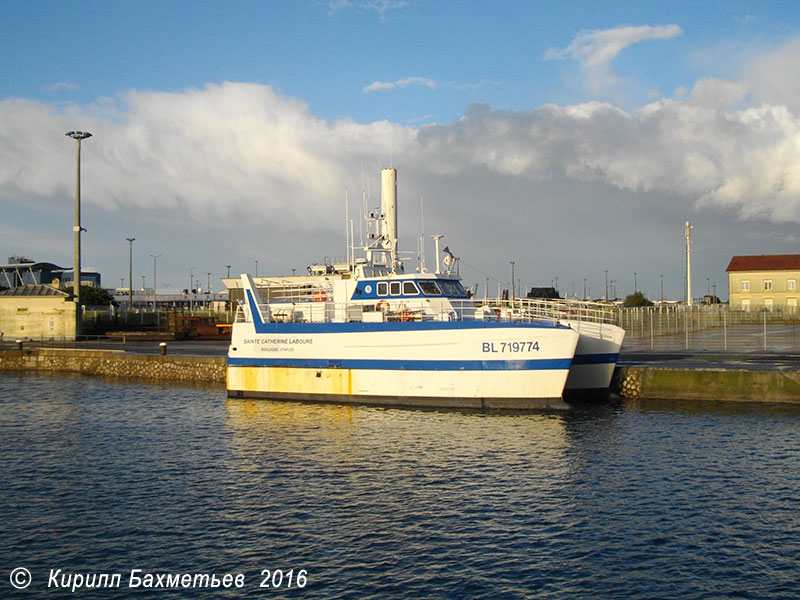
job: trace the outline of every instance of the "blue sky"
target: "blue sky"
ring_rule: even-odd
[[[594,297],[602,296],[606,268],[621,295],[632,292],[635,271],[639,288],[656,297],[664,274],[666,296],[680,297],[683,281],[683,221],[695,223],[695,290],[714,282],[721,297],[727,295],[724,269],[733,254],[798,253],[797,225],[800,220],[800,74],[800,6],[795,2],[476,2],[365,0],[258,2],[0,1],[0,206],[0,260],[17,253],[70,266],[74,143],[62,135],[73,128],[92,131],[83,152],[84,263],[102,270],[106,286],[118,286],[127,276],[127,237],[136,237],[134,283],[152,280],[152,255],[159,254],[159,287],[185,288],[190,272],[211,273],[215,290],[228,263],[234,271],[286,272],[327,256],[344,256],[344,190],[355,213],[362,193],[362,172],[375,181],[382,165],[399,167],[401,246],[415,250],[423,196],[426,234],[442,233],[462,260],[465,283],[508,282],[511,259],[522,285],[548,285],[556,279],[566,295],[586,279]]]

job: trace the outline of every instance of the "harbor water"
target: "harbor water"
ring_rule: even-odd
[[[624,598],[628,599],[795,598],[800,590],[800,407],[642,402],[583,407],[565,414],[500,414],[404,410],[227,399],[219,388],[167,387],[96,379],[3,374],[0,383],[0,597],[197,598],[289,597],[322,599],[435,598]],[[190,576],[191,585],[156,586],[174,574]],[[242,585],[203,585],[224,580]]]

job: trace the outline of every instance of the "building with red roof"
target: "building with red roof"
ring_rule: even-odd
[[[728,276],[730,307],[736,309],[787,309],[793,311],[797,309],[798,291],[798,283],[800,279],[800,254],[733,256],[726,270]]]

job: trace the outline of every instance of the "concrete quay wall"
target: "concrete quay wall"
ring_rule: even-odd
[[[68,373],[98,376],[144,379],[153,382],[182,382],[225,383],[226,357],[203,357],[197,356],[129,354],[121,351],[72,349],[42,349],[0,351],[0,371]]]
[[[669,400],[705,400],[800,404],[800,370],[739,369],[731,368],[682,368],[650,366],[623,366],[616,369],[612,382],[612,391],[627,399],[647,398]]]

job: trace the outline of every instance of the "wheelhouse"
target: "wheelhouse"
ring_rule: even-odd
[[[447,298],[461,300],[467,299],[468,295],[459,280],[452,279],[435,278],[409,278],[411,279],[362,280],[358,282],[350,299],[356,301],[361,300],[400,299]]]

